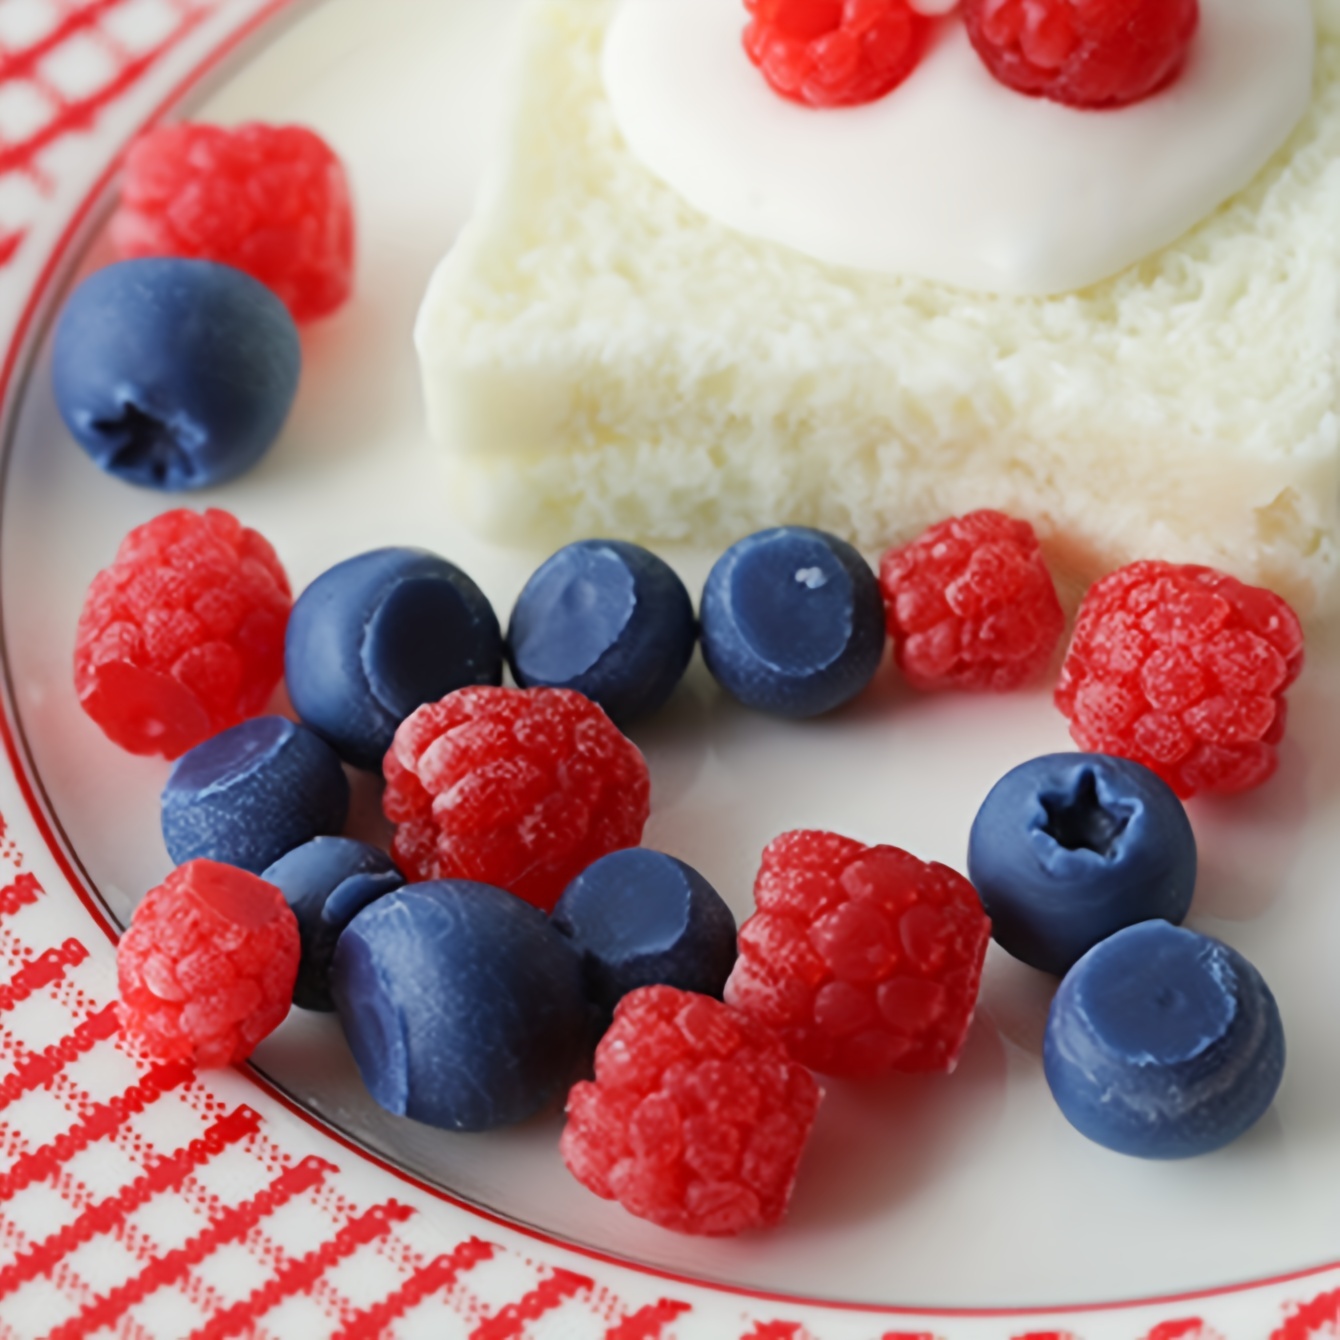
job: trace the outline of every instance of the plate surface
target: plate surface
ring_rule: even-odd
[[[576,1248],[746,1291],[920,1311],[1068,1308],[1223,1290],[1324,1266],[1340,1257],[1340,1076],[1335,1039],[1340,1003],[1334,948],[1340,935],[1340,680],[1335,650],[1317,644],[1298,688],[1279,777],[1248,799],[1192,805],[1203,867],[1190,925],[1229,941],[1257,964],[1279,997],[1290,1045],[1289,1070],[1276,1107],[1245,1140],[1212,1157],[1172,1166],[1127,1160],[1090,1145],[1068,1127],[1048,1097],[1038,1053],[1052,983],[991,949],[979,1015],[956,1074],[859,1088],[832,1081],[786,1226],[770,1235],[710,1243],[662,1233],[588,1194],[564,1172],[556,1150],[557,1118],[486,1136],[449,1135],[385,1115],[365,1094],[333,1019],[296,1012],[256,1056],[257,1068],[282,1091],[355,1142],[428,1185]],[[331,0],[301,13],[204,102],[188,101],[192,116],[308,122],[326,135],[349,164],[358,203],[361,253],[356,302],[305,336],[306,368],[296,413],[274,453],[245,480],[181,502],[226,507],[274,541],[297,590],[334,561],[385,543],[423,544],[462,565],[483,586],[502,616],[543,552],[484,544],[454,523],[439,458],[424,433],[410,329],[420,292],[466,215],[500,105],[511,0]],[[1015,762],[1068,746],[1064,724],[1043,691],[992,700],[913,697],[887,671],[853,707],[816,723],[782,723],[750,714],[722,698],[697,660],[668,710],[633,733],[653,771],[653,816],[644,840],[699,867],[743,918],[760,849],[788,827],[829,828],[963,868],[968,824],[990,785]],[[123,756],[79,712],[70,678],[73,629],[84,589],[128,529],[177,501],[126,488],[92,468],[58,423],[41,347],[30,377],[15,385],[0,528],[0,600],[13,710],[30,765],[65,849],[118,923],[170,868],[156,823],[166,764]],[[1263,1334],[1326,1280],[1237,1292],[1194,1304],[1236,1334]],[[677,549],[665,553],[696,592],[714,554]],[[384,836],[373,786],[358,785],[357,829]],[[1085,1333],[1137,1335],[1135,1319],[1091,1312]],[[1139,1309],[1140,1324],[1189,1314],[1170,1302]],[[980,1322],[983,1335],[1028,1329],[1023,1317]],[[685,1317],[677,1334],[728,1335]],[[79,265],[106,259],[95,235]],[[588,1257],[587,1273],[613,1270]]]

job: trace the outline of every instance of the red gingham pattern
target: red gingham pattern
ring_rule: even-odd
[[[236,1073],[195,1075],[187,1064],[154,1062],[119,1048],[115,1035],[114,960],[100,929],[73,897],[51,893],[33,874],[6,824],[0,831],[0,1287],[0,1338],[69,1340],[103,1331],[140,1340],[331,1336],[367,1340],[408,1323],[437,1335],[448,1317],[472,1340],[514,1340],[563,1310],[568,1334],[655,1338],[690,1305],[656,1299],[628,1308],[586,1274],[551,1266],[473,1231],[456,1240],[430,1231],[388,1174],[375,1178],[390,1195],[371,1197],[342,1174],[342,1165],[359,1160],[292,1122],[282,1130],[271,1100]],[[86,932],[56,941],[53,929],[83,922]]]
[[[114,947],[43,816],[6,708],[0,723],[10,765],[0,762],[0,1340],[67,1340],[94,1334],[144,1340],[220,1340],[231,1335],[296,1340],[429,1336],[437,1340],[1078,1340],[1303,1340],[1340,1329],[1340,1266],[1194,1299],[1091,1309],[1060,1318],[989,1313],[923,1316],[750,1297],[624,1267],[514,1230],[394,1174],[305,1121],[244,1071],[193,1073],[187,1066],[157,1064],[120,1048],[115,1035]],[[12,417],[11,389],[35,318],[119,146],[285,0],[0,0],[0,429]]]
[[[103,111],[129,94],[147,72],[190,33],[221,0],[0,0],[0,266],[14,259],[60,174],[62,142],[96,127]]]

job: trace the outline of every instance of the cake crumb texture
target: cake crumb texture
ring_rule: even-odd
[[[1053,299],[968,293],[919,279],[847,271],[733,232],[700,214],[640,165],[622,142],[602,87],[601,41],[616,0],[528,0],[521,19],[511,118],[474,216],[433,278],[417,328],[431,430],[448,452],[451,498],[485,532],[552,539],[595,534],[722,544],[765,525],[796,523],[829,529],[868,549],[901,542],[945,517],[989,506],[1033,522],[1053,563],[1086,579],[1138,558],[1207,563],[1276,590],[1309,615],[1335,605],[1340,495],[1337,344],[1340,339],[1340,0],[1317,0],[1318,54],[1313,104],[1292,137],[1250,186],[1174,244],[1098,286]]]

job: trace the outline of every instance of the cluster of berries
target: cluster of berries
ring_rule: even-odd
[[[1066,620],[1032,527],[994,511],[980,511],[934,525],[913,541],[883,555],[877,582],[859,553],[837,538],[797,527],[766,530],[737,543],[716,563],[705,586],[700,613],[704,659],[721,685],[747,706],[784,715],[813,716],[846,703],[869,683],[881,661],[886,630],[902,676],[917,690],[1009,691],[1038,680],[1051,662]],[[1285,693],[1302,669],[1303,641],[1299,620],[1283,599],[1208,568],[1139,561],[1096,583],[1085,597],[1063,665],[1056,700],[1081,748],[1133,758],[1156,772],[1180,795],[1248,790],[1272,776],[1286,717]]]
[[[1302,670],[1304,638],[1298,618],[1284,599],[1210,568],[1140,560],[1094,583],[1084,597],[1062,665],[1055,700],[1081,749],[1132,758],[1155,772],[1183,798],[1204,793],[1233,794],[1257,786],[1274,774],[1286,719],[1286,692]],[[910,545],[886,554],[880,571],[896,658],[910,682],[919,688],[1011,689],[1045,671],[1065,623],[1030,526],[990,512],[979,512],[935,526]]]
[[[571,1089],[564,1155],[583,1183],[664,1226],[716,1234],[776,1222],[783,1210],[820,1097],[809,1070],[850,1079],[953,1069],[971,1024],[988,940],[1066,980],[1049,1034],[1048,1075],[1068,1117],[1097,1140],[1138,1153],[1187,1153],[1223,1144],[1256,1119],[1272,1099],[1284,1056],[1277,1012],[1255,971],[1224,947],[1175,928],[1189,907],[1197,863],[1190,827],[1174,792],[1144,765],[1104,754],[1055,755],[1015,769],[986,799],[971,834],[968,878],[899,850],[820,832],[785,833],[763,853],[753,913],[741,928],[701,874],[639,844],[651,800],[646,763],[618,726],[667,700],[700,638],[707,664],[724,688],[749,705],[799,716],[829,710],[860,692],[881,660],[886,625],[907,679],[923,688],[1009,689],[1036,677],[1051,660],[1065,621],[1031,528],[991,512],[951,520],[885,556],[878,579],[850,545],[817,531],[783,527],[746,538],[722,556],[707,579],[698,620],[680,579],[657,557],[631,544],[587,540],[558,551],[526,583],[504,633],[486,597],[460,568],[419,549],[377,549],[320,575],[289,610],[288,582],[266,541],[224,513],[171,512],[135,530],[91,589],[75,652],[81,699],[111,737],[133,749],[179,756],[162,796],[163,834],[178,871],[140,906],[120,954],[123,1028],[155,1052],[217,1063],[243,1059],[294,1002],[337,1011],[370,1093],[391,1111],[455,1130],[524,1121],[567,1089],[598,1036],[594,1078]],[[1141,563],[1098,584],[1081,614],[1062,690],[1083,699],[1086,684],[1136,686],[1154,711],[1170,709],[1162,685],[1199,676],[1200,693],[1283,694],[1302,657],[1296,621],[1281,600],[1203,570]],[[1104,1085],[1125,1065],[1180,1097],[1159,1107],[1093,1102],[1074,1029],[1080,1017],[1109,1055]],[[391,855],[340,837],[349,799],[344,766],[384,771],[384,811],[397,826]],[[1140,1057],[1180,1028],[1233,1067],[1235,1105],[1222,1102],[1223,1070],[1191,1085],[1174,1046],[1156,1077]],[[1177,1007],[1136,1029],[1102,982],[1145,983],[1153,999],[1175,978]],[[255,715],[282,672],[299,721]],[[1116,636],[1145,653],[1135,664],[1109,652]],[[520,688],[500,687],[506,660]]]
[[[1180,74],[1199,24],[1199,0],[962,0],[962,17],[970,41],[993,78],[1017,92],[1083,108],[1114,108],[1137,102],[1163,89]],[[942,0],[743,0],[751,18],[743,35],[746,52],[774,89],[785,97],[816,107],[853,105],[878,100],[899,85],[917,66],[932,36],[932,18],[955,6]]]
[[[661,707],[681,678],[699,638],[708,669],[726,691],[751,708],[793,717],[817,716],[850,701],[869,684],[882,660],[886,630],[905,680],[918,689],[1012,690],[1036,680],[1051,662],[1066,621],[1035,536],[1029,524],[986,510],[946,521],[883,556],[878,579],[850,544],[822,532],[791,526],[756,533],[728,549],[708,574],[697,619],[681,579],[662,560],[637,546],[619,541],[581,541],[563,548],[536,571],[517,600],[505,638],[488,600],[467,575],[437,556],[410,549],[375,550],[336,566],[297,604],[288,633],[288,688],[298,715],[354,767],[380,769],[400,723],[415,709],[465,685],[500,685],[505,658],[519,686],[570,690],[595,703],[620,727]],[[1082,604],[1055,695],[1081,748],[1133,758],[1158,774],[1181,795],[1248,790],[1273,774],[1286,720],[1286,692],[1301,671],[1304,641],[1297,617],[1282,598],[1211,569],[1149,561],[1131,564],[1093,585]],[[291,601],[287,581],[267,541],[223,513],[176,511],[135,530],[90,590],[77,636],[76,681],[82,705],[114,740],[131,750],[170,757],[259,711],[280,677],[280,642]],[[412,824],[401,854],[415,869],[453,875],[463,870],[446,851],[430,854],[441,783],[410,785],[432,740],[451,729],[465,759],[465,716],[422,722],[387,761],[397,820]],[[499,774],[489,791],[460,793],[459,805],[498,812],[526,804],[521,776]],[[550,905],[563,885],[535,871]],[[568,816],[552,815],[548,827],[573,832]]]
[[[882,661],[886,631],[905,678],[919,689],[1011,690],[1042,675],[1064,630],[1064,616],[1031,527],[990,511],[950,520],[884,556],[878,578],[851,545],[814,529],[775,527],[734,544],[712,568],[698,609],[667,564],[634,544],[590,540],[561,549],[530,578],[504,632],[486,597],[465,573],[432,553],[396,547],[359,555],[322,574],[296,600],[272,546],[225,512],[177,510],[135,529],[90,589],[76,635],[75,684],[85,711],[124,749],[176,760],[162,797],[162,831],[177,870],[143,899],[118,951],[122,1032],[156,1055],[220,1066],[244,1059],[294,1004],[337,1012],[369,1092],[390,1111],[453,1130],[479,1130],[523,1121],[567,1093],[563,1156],[584,1185],[659,1224],[689,1233],[734,1233],[780,1219],[822,1096],[811,1071],[852,1080],[953,1069],[973,1018],[988,941],[1063,979],[1048,1026],[1044,1067],[1059,1104],[1079,1130],[1114,1149],[1167,1158],[1218,1147],[1248,1127],[1270,1104],[1284,1063],[1278,1011],[1255,969],[1226,947],[1178,928],[1195,885],[1195,845],[1175,791],[1240,790],[1268,777],[1285,724],[1284,693],[1301,668],[1302,634],[1287,604],[1208,569],[1137,563],[1095,585],[1082,608],[1056,697],[1087,755],[1054,755],[1019,767],[992,790],[972,827],[968,878],[897,849],[809,830],[781,835],[763,854],[752,915],[741,927],[701,873],[639,846],[651,799],[646,762],[619,728],[668,700],[700,641],[707,669],[744,705],[792,717],[827,713],[861,693]],[[323,315],[346,297],[353,249],[347,189],[334,156],[306,131],[172,127],[134,149],[114,233],[129,259],[86,280],[62,315],[54,359],[58,403],[80,442],[113,474],[159,488],[194,487],[232,477],[267,450],[289,412],[301,359],[293,320]],[[907,73],[922,22],[898,0],[754,0],[751,39],[790,91],[840,102]],[[1019,45],[1033,67],[1131,73],[1095,40],[1105,6],[968,0],[973,41]],[[382,772],[392,852],[344,838],[350,767]],[[298,720],[261,715],[282,674]],[[1148,57],[1165,31],[1135,27]]]
[[[341,161],[321,137],[306,127],[249,123],[230,128],[200,123],[182,123],[160,127],[137,138],[125,157],[119,206],[110,224],[112,243],[123,258],[177,257],[209,260],[241,270],[274,291],[299,323],[324,318],[339,309],[350,296],[354,259],[354,223],[348,179]]]
[[[136,485],[172,491],[202,488],[232,479],[255,465],[277,440],[297,392],[302,353],[295,323],[327,316],[349,297],[353,268],[353,215],[342,163],[320,137],[303,128],[253,124],[227,129],[202,123],[159,128],[138,139],[127,153],[120,204],[110,230],[122,260],[91,275],[72,295],[56,331],[53,373],[57,405],[72,434],[101,468]]]

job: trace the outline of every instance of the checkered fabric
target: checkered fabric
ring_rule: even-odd
[[[124,97],[219,4],[219,0],[1,0],[0,5],[0,264],[15,255],[60,173],[70,139],[96,126],[103,112]]]

